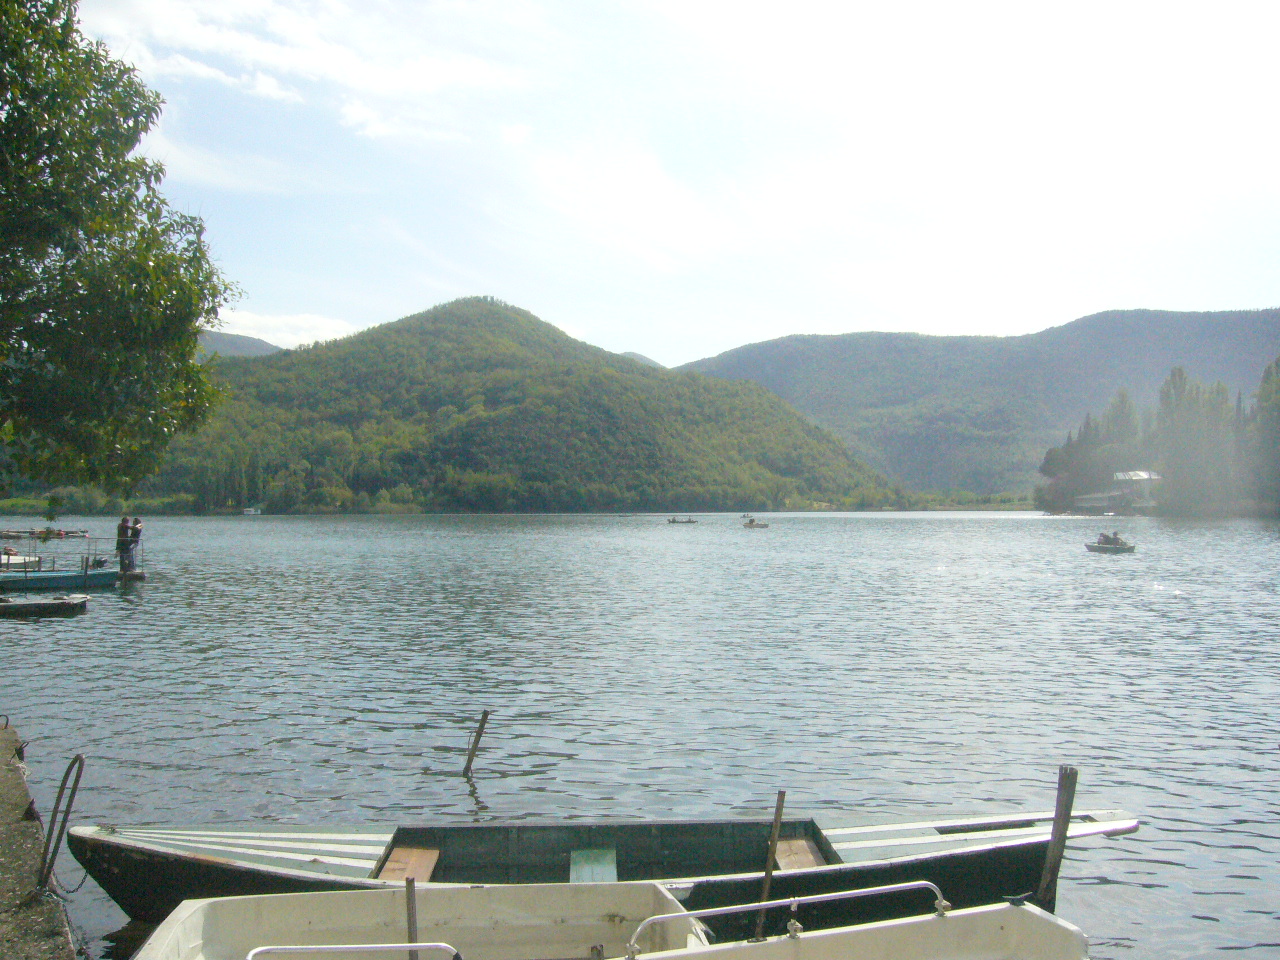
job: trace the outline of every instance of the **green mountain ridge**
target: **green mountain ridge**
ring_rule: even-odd
[[[218,358],[212,363],[226,399],[199,433],[175,441],[164,469],[142,493],[191,495],[196,509],[222,509],[262,503],[272,510],[419,509],[456,510],[638,510],[763,509],[823,503],[852,508],[896,504],[899,496],[884,479],[854,459],[836,438],[816,427],[761,387],[659,368],[576,341],[529,313],[486,297],[454,302],[332,342],[255,358]]]
[[[1147,310],[1109,311],[1034,334],[1015,337],[949,337],[888,333],[793,336],[742,347],[676,368],[763,385],[817,423],[839,436],[859,458],[914,490],[962,489],[982,494],[1032,487],[1045,450],[1063,440],[1089,410],[1103,409],[1118,389],[1125,389],[1139,406],[1153,403],[1163,381],[1175,365],[1208,382],[1222,381],[1234,393],[1253,394],[1265,367],[1280,354],[1280,309],[1194,313]]]
[[[199,340],[201,354],[206,357],[216,354],[223,357],[242,357],[265,356],[280,352],[282,348],[261,339],[245,335],[206,330],[201,333]]]

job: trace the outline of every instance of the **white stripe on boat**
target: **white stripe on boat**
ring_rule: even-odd
[[[837,842],[831,845],[836,851],[857,849],[930,844],[948,844],[965,845],[1014,839],[1046,837],[1052,832],[1048,826],[983,831],[971,833],[956,833]],[[1068,838],[1078,838],[1096,835],[1116,826],[1114,822],[1108,824],[1083,823],[1071,825],[1068,830]]]
[[[368,843],[388,843],[394,832],[380,833],[354,833],[247,831],[219,830],[176,830],[170,829],[129,827],[131,828],[115,828],[111,831],[100,830],[103,835],[117,834],[161,837],[168,836],[178,837],[257,838],[272,840],[294,839],[309,840],[362,841]]]
[[[377,862],[377,858],[361,859],[322,855],[323,851],[310,851],[292,852],[283,850],[267,852],[257,849],[228,846],[170,844],[159,848],[171,853],[191,853],[217,859],[232,859],[231,855],[237,854],[253,856],[264,861],[288,861],[314,864],[318,863],[359,868],[370,871]]]
[[[822,832],[828,836],[861,833],[894,832],[931,829],[935,830],[962,827],[976,828],[974,832],[999,829],[1001,824],[1020,825],[1045,821],[1051,823],[1055,814],[1051,811],[1001,817],[977,817],[902,823],[891,823],[842,827],[838,826],[822,827]],[[1082,811],[1073,815],[1072,822],[1100,822],[1104,819],[1108,820],[1127,819],[1117,817],[1118,811]]]
[[[257,849],[266,854],[275,850],[296,851],[317,851],[338,854],[366,854],[375,859],[380,858],[387,844],[371,845],[307,843],[273,843],[233,838],[205,837],[193,837],[178,835],[163,837],[119,833],[115,835],[128,837],[153,843],[189,847],[206,847],[218,849]]]

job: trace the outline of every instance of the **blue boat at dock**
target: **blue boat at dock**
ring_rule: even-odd
[[[81,535],[73,541],[48,538],[38,531],[32,533],[24,547],[6,547],[0,562],[0,594],[53,591],[64,593],[113,588],[121,583],[144,579],[140,546],[132,552],[124,564],[115,549],[116,540],[109,538],[93,538]]]
[[[107,567],[83,567],[79,569],[45,570],[20,570],[0,572],[0,593],[12,593],[34,591],[68,591],[114,587],[120,579],[121,575],[118,569]]]

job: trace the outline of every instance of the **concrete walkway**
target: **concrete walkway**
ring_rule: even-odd
[[[31,799],[15,753],[21,741],[15,728],[0,728],[0,956],[6,960],[72,960],[75,956],[64,911],[60,903],[49,896],[33,896],[44,840],[40,822],[27,818]]]

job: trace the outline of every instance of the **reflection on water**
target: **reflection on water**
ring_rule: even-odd
[[[1069,849],[1059,911],[1091,934],[1094,958],[1209,957],[1225,949],[1272,957],[1280,950],[1280,827],[1277,808],[1277,528],[1275,523],[1124,521],[1137,554],[1117,557],[1085,553],[1098,521],[1018,515],[777,515],[766,531],[744,531],[737,516],[704,517],[697,525],[668,525],[663,517],[434,517],[158,519],[147,523],[149,581],[122,595],[98,594],[81,618],[10,624],[0,655],[4,711],[28,738],[33,792],[47,811],[66,757],[89,756],[77,817],[119,823],[345,822],[542,817],[770,815],[776,789],[787,789],[789,809],[841,808],[890,817],[989,809],[1051,809],[1059,762],[1081,767],[1077,808],[1124,807],[1145,821],[1139,835]],[[95,957],[124,918],[90,883],[72,899],[73,919],[89,933]],[[459,774],[481,709],[493,710],[470,781]],[[67,855],[58,870],[73,885],[81,871]],[[103,534],[105,520],[67,522]]]

